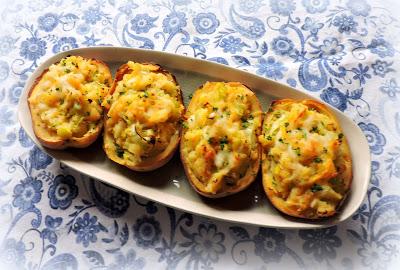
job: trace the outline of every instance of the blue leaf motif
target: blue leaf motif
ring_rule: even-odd
[[[256,40],[264,36],[265,32],[266,32],[264,24],[260,19],[252,17],[250,17],[238,14],[235,10],[233,5],[232,5],[229,12],[230,18],[230,20],[235,29],[236,30],[242,35],[250,39]]]
[[[219,63],[220,64],[229,65],[229,64],[225,58],[221,57],[214,57],[207,59],[207,60]]]
[[[363,43],[359,40],[355,39],[348,39],[352,44],[354,47],[359,47],[357,48],[361,47],[365,47]]]
[[[120,233],[120,237],[119,237],[121,244],[121,246],[125,245],[127,243],[129,236],[129,230],[127,224],[126,222]]]
[[[114,241],[114,239],[108,238],[102,238],[102,242],[106,243],[110,243]]]
[[[64,15],[59,18],[60,22],[64,24],[72,23],[80,19],[79,18],[77,15],[70,13],[68,13]]]
[[[363,239],[359,234],[359,233],[353,230],[347,230],[349,237],[349,238],[351,241],[361,245],[361,244],[365,242],[366,239]]]
[[[84,253],[85,255],[93,265],[97,266],[101,266],[104,265],[104,259],[100,253],[96,251],[92,250],[86,250],[88,251],[83,251],[83,255]]]
[[[43,265],[42,270],[55,270],[53,269],[62,270],[74,270],[78,269],[78,263],[76,257],[71,254],[67,253],[63,253],[56,256],[52,258]]]
[[[262,55],[266,54],[268,51],[268,46],[266,42],[264,41],[261,46],[260,49],[261,47],[260,51]]]
[[[361,98],[363,93],[363,88],[359,88],[361,89],[357,89],[351,92],[350,93],[348,96],[350,99],[356,100]]]
[[[237,226],[233,226],[229,228],[232,238],[233,238],[237,241],[245,239],[249,239],[250,238],[249,234],[245,228]]]
[[[235,63],[239,65],[240,66],[248,66],[250,65],[250,61],[246,58],[242,56],[236,55],[232,56],[232,57]]]

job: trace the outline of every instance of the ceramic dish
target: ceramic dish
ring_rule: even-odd
[[[255,182],[246,190],[234,195],[219,199],[207,199],[197,194],[191,187],[186,178],[178,153],[164,166],[156,171],[144,173],[137,173],[116,164],[107,158],[101,146],[101,139],[85,150],[69,149],[61,151],[46,149],[42,147],[34,135],[27,100],[27,94],[35,80],[47,67],[68,55],[78,55],[89,58],[95,58],[106,62],[114,73],[119,66],[129,60],[140,62],[153,62],[159,64],[174,74],[182,88],[186,106],[190,94],[206,81],[240,81],[255,92],[262,104],[263,112],[267,110],[272,100],[284,98],[301,99],[316,99],[312,96],[271,80],[243,71],[213,62],[158,51],[113,47],[90,48],[76,49],[60,53],[51,57],[42,63],[33,73],[27,82],[19,103],[18,112],[19,121],[31,139],[43,150],[66,165],[82,173],[108,184],[156,202],[172,207],[196,214],[226,221],[250,224],[268,227],[285,228],[318,228],[334,225],[347,219],[356,211],[361,204],[366,193],[370,177],[370,154],[367,140],[358,126],[341,112],[329,106],[339,121],[350,146],[353,163],[353,179],[350,193],[338,214],[325,220],[311,221],[288,217],[279,213],[269,202],[263,191],[259,173]]]

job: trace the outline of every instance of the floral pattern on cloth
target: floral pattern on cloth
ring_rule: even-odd
[[[4,0],[0,6],[2,20],[0,35],[0,179],[0,269],[238,269],[396,269],[399,264],[400,214],[400,86],[398,76],[400,69],[399,53],[400,25],[395,8],[383,1],[365,0],[249,0],[228,1],[208,0],[121,0],[48,0],[14,1]],[[317,230],[288,230],[241,225],[208,219],[160,205],[98,182],[62,165],[36,147],[18,123],[16,110],[25,82],[39,64],[53,54],[74,48],[96,46],[120,46],[160,50],[186,55],[236,67],[297,88],[319,98],[351,117],[365,134],[371,151],[372,167],[370,183],[364,202],[351,218],[339,225]]]

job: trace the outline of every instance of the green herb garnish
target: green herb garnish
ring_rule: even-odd
[[[224,136],[224,137],[220,139],[219,143],[222,151],[223,150],[224,150],[225,145],[228,143],[228,139],[227,136]]]
[[[314,184],[311,188],[311,191],[314,192],[322,191],[323,189],[323,187],[322,186],[318,184]]]
[[[320,157],[316,157],[316,159],[315,157],[313,161],[316,163],[322,163],[322,159]]]

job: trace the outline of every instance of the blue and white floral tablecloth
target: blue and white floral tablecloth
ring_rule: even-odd
[[[399,22],[395,16],[400,7],[397,1],[368,2],[364,0],[241,0],[237,1],[207,0],[153,0],[149,1],[85,0],[64,1],[56,0],[0,1],[0,216],[0,269],[261,269],[399,269],[400,211],[400,97]],[[156,204],[104,185],[67,168],[35,147],[20,127],[16,117],[17,103],[26,79],[43,60],[55,53],[72,48],[103,45],[138,47],[172,52],[215,61],[262,75],[303,90],[331,104],[353,118],[366,135],[372,154],[372,175],[368,192],[363,204],[351,219],[337,226],[319,230],[283,230],[244,226],[198,217]]]

